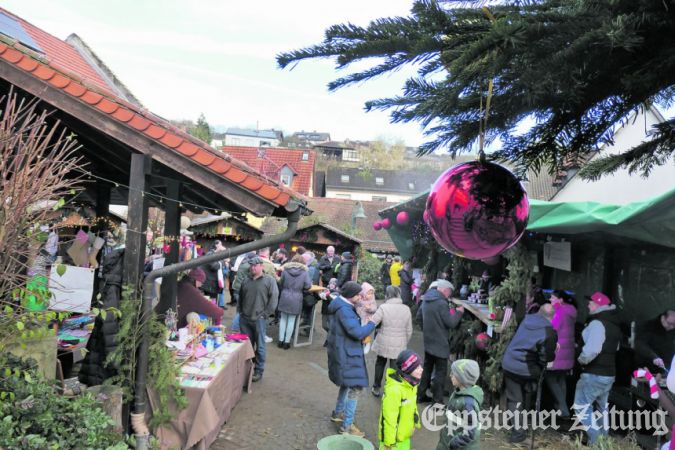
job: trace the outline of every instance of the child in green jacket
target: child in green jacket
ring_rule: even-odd
[[[479,417],[484,394],[482,390],[476,383],[480,374],[478,362],[467,359],[462,359],[454,362],[451,367],[451,380],[455,389],[448,401],[446,408],[447,427],[442,428],[439,442],[435,450],[465,449],[472,450],[480,448],[480,430]]]
[[[420,421],[417,406],[417,388],[423,372],[419,355],[409,350],[404,350],[399,355],[396,361],[396,369],[388,368],[382,400],[382,406],[379,424],[379,434],[380,450],[409,450],[411,446],[411,439],[415,429],[420,427]]]

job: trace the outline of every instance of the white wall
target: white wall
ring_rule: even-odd
[[[272,138],[260,138],[243,136],[235,135],[225,135],[225,145],[228,146],[261,147],[261,141],[268,142],[264,145],[275,147],[279,145],[279,140]]]
[[[410,199],[412,195],[396,194],[382,192],[356,191],[326,189],[326,198],[348,198],[352,200],[367,201],[373,201],[373,196],[378,197],[386,197],[386,201],[397,203]]]
[[[611,204],[625,204],[650,198],[675,188],[675,166],[672,160],[665,165],[654,168],[647,179],[643,178],[638,174],[630,175],[627,169],[622,169],[610,175],[605,175],[598,180],[590,182],[582,179],[577,175],[572,178],[551,200],[557,202],[590,201]],[[646,132],[650,130],[660,119],[660,115],[649,109],[646,113],[639,113],[635,119],[630,121],[616,132],[614,138],[614,145],[604,147],[598,156],[621,153],[647,140]]]

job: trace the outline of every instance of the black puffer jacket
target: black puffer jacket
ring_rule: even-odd
[[[337,285],[340,289],[343,284],[352,279],[353,261],[353,257],[348,257],[343,260],[339,266],[339,269],[337,279]]]
[[[89,386],[98,385],[115,374],[116,369],[105,365],[106,358],[117,348],[117,334],[119,330],[118,320],[114,314],[107,314],[104,321],[100,316],[96,317],[94,329],[87,345],[87,353],[85,357],[78,377],[80,382]],[[102,309],[113,308],[119,308],[120,304],[123,270],[124,249],[116,249],[104,257],[100,269],[103,275],[100,285],[101,298],[98,307]]]
[[[201,290],[207,295],[212,297],[216,297],[222,290],[218,285],[218,271],[223,269],[219,261],[214,263],[206,264],[199,266],[204,270],[206,277],[204,282],[201,287]],[[212,250],[206,254],[209,255],[215,252]]]

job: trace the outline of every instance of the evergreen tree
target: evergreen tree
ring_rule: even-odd
[[[189,129],[189,133],[193,136],[199,139],[208,144],[210,144],[212,135],[211,134],[211,130],[209,125],[205,118],[203,112],[199,117],[195,126]]]
[[[400,95],[366,102],[366,110],[390,110],[392,122],[420,121],[431,140],[419,148],[422,154],[444,146],[453,155],[471,148],[478,136],[491,79],[493,84],[486,134],[487,142],[499,138],[503,145],[491,156],[525,168],[558,167],[587,157],[602,144],[611,142],[614,126],[645,106],[656,104],[667,108],[672,105],[675,88],[675,0],[507,0],[485,8],[477,8],[485,1],[419,0],[414,3],[409,17],[381,18],[364,27],[348,24],[334,25],[326,30],[324,41],[320,44],[278,55],[277,62],[283,68],[304,59],[335,57],[338,70],[368,59],[374,63],[368,68],[353,72],[328,84],[331,90],[365,81],[409,65],[416,66],[417,74],[407,80]],[[675,119],[670,118],[653,129],[652,139],[619,155],[597,159],[585,167],[582,175],[594,178],[622,167],[646,175],[654,165],[665,163],[675,148]],[[534,127],[523,133],[517,132],[516,127],[525,118],[534,118]]]

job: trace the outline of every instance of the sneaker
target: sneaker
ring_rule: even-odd
[[[359,437],[364,437],[365,433],[360,430],[353,424],[352,424],[348,427],[342,427],[339,429],[339,433],[342,434],[346,434]]]
[[[330,419],[332,422],[339,423],[343,422],[344,418],[344,412],[336,413],[334,410],[331,414],[331,418]]]
[[[269,337],[270,336],[265,336],[264,340],[265,340],[266,343],[270,343],[273,342],[273,338]]]
[[[376,397],[380,397],[382,394],[381,388],[379,387],[372,387],[371,390],[372,395]]]
[[[259,372],[255,372],[253,375],[252,380],[252,382],[257,382],[261,380],[263,376],[263,374]]]
[[[289,343],[284,343],[283,345],[283,349],[286,350],[290,349],[291,348],[291,344]]]

